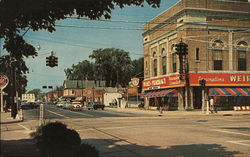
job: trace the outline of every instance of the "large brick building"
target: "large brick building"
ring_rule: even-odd
[[[246,0],[181,0],[173,6],[165,11],[161,14],[145,24],[143,33],[144,47],[144,75],[143,88],[145,100],[145,105],[155,106],[160,105],[164,106],[168,109],[201,109],[203,104],[210,98],[214,99],[217,106],[224,108],[231,109],[233,105],[247,105],[250,101],[250,3]],[[185,73],[180,78],[180,61],[179,57],[175,52],[175,44],[180,42],[181,40],[188,45],[188,54],[183,61],[183,66]],[[202,88],[199,83],[200,80],[206,80],[205,88]],[[206,90],[203,94],[202,89]]]

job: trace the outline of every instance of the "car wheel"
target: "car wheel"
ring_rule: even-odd
[[[87,109],[90,110],[90,108]]]
[[[103,110],[104,110],[103,106],[102,109]]]

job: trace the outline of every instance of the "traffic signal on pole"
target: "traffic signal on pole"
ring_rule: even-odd
[[[188,53],[188,45],[182,42],[179,43],[175,45],[177,47],[175,49],[177,54],[180,55],[187,55]]]
[[[50,66],[50,57],[46,57],[46,66]]]
[[[205,87],[206,85],[206,80],[202,79],[203,80],[199,80],[199,82],[200,86]]]
[[[48,57],[46,57],[46,66],[48,66],[53,67],[58,66],[58,57],[52,55]]]

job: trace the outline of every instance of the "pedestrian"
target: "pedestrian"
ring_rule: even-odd
[[[215,111],[214,104],[214,100],[211,96],[210,101],[210,109],[211,113],[214,113]]]

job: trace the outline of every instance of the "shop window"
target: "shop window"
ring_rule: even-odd
[[[242,41],[237,44],[237,49],[238,65],[238,70],[243,71],[247,70],[246,67],[247,67],[246,63],[247,65],[246,60],[246,49],[247,43],[243,41]]]

